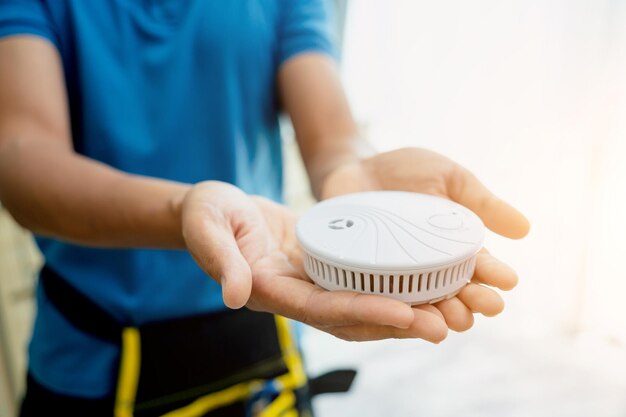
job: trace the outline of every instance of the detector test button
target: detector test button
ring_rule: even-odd
[[[463,228],[463,219],[460,213],[456,212],[452,212],[448,213],[442,214],[437,214],[433,215],[428,218],[428,223],[432,226],[440,229],[449,230],[457,230]]]

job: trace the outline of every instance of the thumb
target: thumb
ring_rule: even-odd
[[[190,228],[191,232],[184,234],[188,249],[192,256],[202,269],[221,284],[224,303],[230,308],[237,309],[243,307],[250,297],[252,285],[252,276],[250,267],[241,252],[234,237],[232,230],[226,224],[217,224],[213,221],[204,219],[200,224]]]
[[[464,168],[459,166],[455,173],[457,175],[451,176],[452,183],[448,185],[451,199],[465,206],[477,214],[488,228],[497,233],[503,236],[515,239],[522,238],[528,234],[530,227],[530,223],[523,214],[509,204],[493,195],[471,172]]]

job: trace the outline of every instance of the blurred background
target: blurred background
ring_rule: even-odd
[[[342,40],[341,73],[355,114],[365,133],[380,151],[406,146],[425,147],[447,155],[473,171],[494,192],[523,211],[533,223],[530,235],[522,241],[512,241],[490,234],[486,246],[520,273],[520,285],[511,293],[503,294],[508,307],[498,318],[478,318],[472,331],[451,335],[437,347],[418,340],[347,343],[308,328],[304,334],[304,347],[312,375],[337,367],[355,367],[360,371],[350,394],[320,396],[315,404],[319,417],[508,416],[626,416],[626,242],[626,2],[619,0],[451,0],[438,2],[423,0],[357,0],[337,2],[337,21]],[[29,235],[14,224],[0,208],[0,416],[12,416],[14,400],[21,394],[25,355],[33,312],[33,286],[40,260]],[[288,204],[301,211],[312,202],[289,124],[285,123]]]

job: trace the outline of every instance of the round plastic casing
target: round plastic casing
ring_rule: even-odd
[[[328,290],[340,290],[383,295],[411,304],[431,303],[454,296],[469,282],[474,272],[476,255],[482,246],[485,230],[483,223],[471,210],[449,200],[425,194],[391,191],[376,191],[345,195],[320,202],[304,213],[297,225],[297,237],[305,253],[304,260],[306,272],[315,283]]]

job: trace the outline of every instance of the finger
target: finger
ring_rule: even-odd
[[[466,286],[465,286],[457,296],[460,301],[468,307],[471,311],[480,313],[486,316],[494,316],[502,312],[504,306],[504,302],[500,296],[493,290],[484,286],[470,283]]]
[[[402,302],[381,296],[360,294],[351,292],[331,292],[322,290],[315,293],[309,300],[307,307],[307,315],[313,322],[339,324],[366,323],[403,328],[408,328],[413,321],[414,316],[411,307]]]
[[[448,329],[444,320],[438,315],[424,309],[413,309],[414,320],[406,330],[388,326],[379,326],[367,324],[363,324],[335,327],[328,329],[322,329],[342,339],[352,341],[368,341],[395,338],[399,339],[420,338],[435,343],[439,343],[446,338]]]
[[[483,248],[477,255],[476,265],[474,274],[473,281],[497,287],[502,290],[508,291],[512,289],[517,285],[518,277],[513,269],[493,256]]]
[[[221,284],[224,303],[231,308],[240,308],[245,305],[251,295],[252,279],[250,267],[241,253],[230,228],[215,219],[203,216],[200,220],[193,219],[193,224],[191,228],[194,232],[185,237],[188,248],[193,257],[203,270]]]
[[[413,305],[413,309],[417,309],[429,312],[438,316],[440,319],[445,321],[445,319],[441,311],[434,306],[430,304],[423,304],[414,306]]]
[[[497,233],[506,237],[518,239],[527,235],[529,231],[530,225],[527,219],[517,210],[504,201],[498,198],[481,183],[471,172],[460,166],[450,178],[448,189],[453,200],[465,206],[477,214],[488,228]]]
[[[414,320],[413,310],[407,305],[399,301],[377,295],[366,295],[343,291],[329,291],[323,290],[309,282],[289,276],[274,275],[270,277],[264,276],[255,276],[255,288],[254,307],[262,309],[265,307],[274,312],[318,327],[357,324],[368,324],[408,328]]]
[[[456,297],[436,303],[435,305],[442,314],[447,324],[450,329],[459,332],[465,331],[471,328],[474,322],[474,318],[471,310]]]

